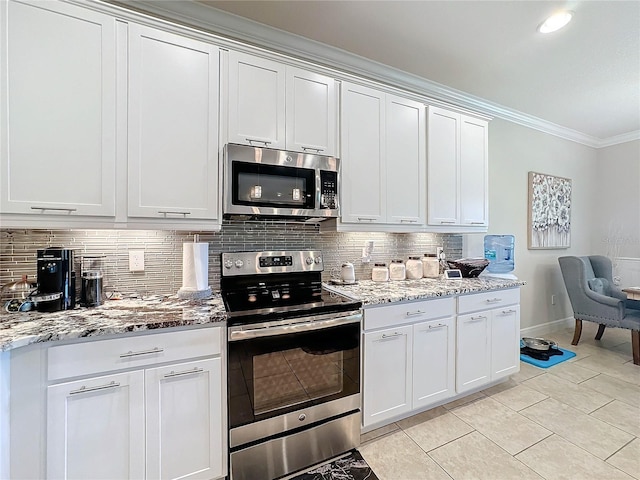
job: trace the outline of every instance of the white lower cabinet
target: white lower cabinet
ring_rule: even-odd
[[[144,372],[135,371],[70,382],[47,387],[47,479],[144,479],[145,473]]]
[[[454,346],[455,336],[454,327],[455,297],[397,304],[369,309],[365,308],[364,315],[363,408],[363,427],[379,424],[450,396],[454,395]]]
[[[456,375],[456,392],[462,393],[507,376],[519,371],[520,364],[519,357],[520,319],[519,298],[519,289],[508,290],[461,296],[458,301]]]
[[[419,408],[450,397],[455,394],[455,324],[453,316],[413,325],[413,408]]]
[[[147,449],[146,476],[151,479],[207,479],[219,477],[222,472],[222,433],[219,424],[222,417],[221,366],[220,358],[204,360],[150,369],[145,372],[146,414],[146,445]]]
[[[364,342],[365,360],[364,371],[363,420],[365,425],[377,423],[396,416],[411,410],[412,356],[412,326],[403,326],[364,334]]]
[[[135,362],[136,370],[97,376],[47,386],[47,479],[214,479],[226,475],[226,426],[224,409],[226,389],[222,367],[220,337],[219,333],[204,329],[175,332],[176,338],[167,337],[167,333],[136,337],[139,343],[145,340],[157,348],[135,351],[130,350],[132,339],[118,339],[99,341],[100,347],[110,342],[109,349],[103,349],[105,357],[114,355],[120,358],[119,368],[126,368],[129,361]],[[49,358],[59,364],[65,359],[70,362],[104,364],[99,354],[89,357],[79,355],[91,341],[77,344],[50,348]],[[218,341],[212,342],[206,358],[189,361],[188,356],[175,362],[175,353],[193,345],[194,356],[203,354],[194,341],[194,332]],[[149,368],[139,368],[142,358],[147,358]],[[162,355],[173,360],[162,365]],[[49,373],[61,374],[58,366]]]

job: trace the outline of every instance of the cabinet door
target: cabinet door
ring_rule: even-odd
[[[342,209],[341,213],[342,221],[348,223],[383,223],[386,219],[386,187],[384,157],[386,148],[384,139],[385,113],[385,97],[383,93],[375,90],[343,82],[342,88],[341,143],[341,158],[342,182],[341,189]]]
[[[285,149],[285,66],[275,62],[246,54],[232,51],[229,54],[229,123],[228,141],[232,143]]]
[[[491,354],[490,348],[491,330],[491,312],[481,312],[473,314],[459,315],[457,321],[456,378],[456,393],[462,393],[490,382],[491,376],[490,368]]]
[[[222,391],[222,375],[220,358],[216,358],[150,369],[146,370],[145,382],[147,403],[146,421],[147,461],[147,477],[155,479],[209,479],[224,476],[223,467],[227,455],[223,450],[223,430],[226,436],[226,426],[223,420],[222,396],[227,394]]]
[[[463,115],[460,122],[460,224],[471,226],[488,226],[488,122]]]
[[[437,320],[415,324],[413,330],[413,409],[420,408],[455,395],[455,324],[453,316]]]
[[[425,116],[425,109],[423,104],[398,97],[387,95],[385,116],[386,120],[386,173],[387,223],[413,225],[425,224],[425,212],[426,202],[425,189],[426,185]]]
[[[144,416],[144,375],[142,371],[92,378],[47,387],[47,478],[64,479],[141,479],[145,477]]]
[[[286,149],[296,151],[314,153],[331,156],[336,156],[336,125],[337,121],[336,102],[336,83],[333,78],[292,67],[286,67]]]
[[[377,332],[364,334],[363,398],[363,420],[364,426],[374,424],[411,410],[412,349],[412,326],[405,326],[393,329],[388,329]]]
[[[459,222],[459,209],[458,205],[459,191],[458,174],[459,168],[459,131],[460,115],[437,107],[428,107],[427,170],[428,224],[441,226],[454,225]]]
[[[60,2],[19,3],[11,1],[2,3],[2,57],[0,105],[2,145],[0,163],[0,213],[115,216],[115,153],[116,103],[115,18]]]
[[[510,375],[519,371],[520,367],[520,309],[519,305],[513,305],[499,309],[493,309],[492,314],[491,337],[491,380],[495,380]]]
[[[208,44],[132,23],[129,27],[129,191],[128,216],[159,218],[217,219],[218,214],[218,80],[219,58],[218,48]]]

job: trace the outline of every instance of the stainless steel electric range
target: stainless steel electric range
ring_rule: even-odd
[[[228,316],[228,383],[230,474],[232,480],[247,480],[274,479],[302,469],[340,454],[358,446],[360,435],[360,370],[361,302],[323,289],[321,282],[323,259],[320,251],[273,251],[260,252],[222,253],[221,290]]]

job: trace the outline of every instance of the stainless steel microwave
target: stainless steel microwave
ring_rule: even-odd
[[[224,152],[223,181],[223,213],[227,219],[236,215],[283,217],[300,217],[306,219],[325,219],[339,216],[339,170],[340,160],[334,157],[233,144],[226,144]]]

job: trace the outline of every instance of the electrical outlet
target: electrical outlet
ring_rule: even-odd
[[[551,305],[556,305],[556,296],[557,295],[553,294],[551,296]]]
[[[129,250],[129,271],[134,272],[144,271],[144,250]]]

